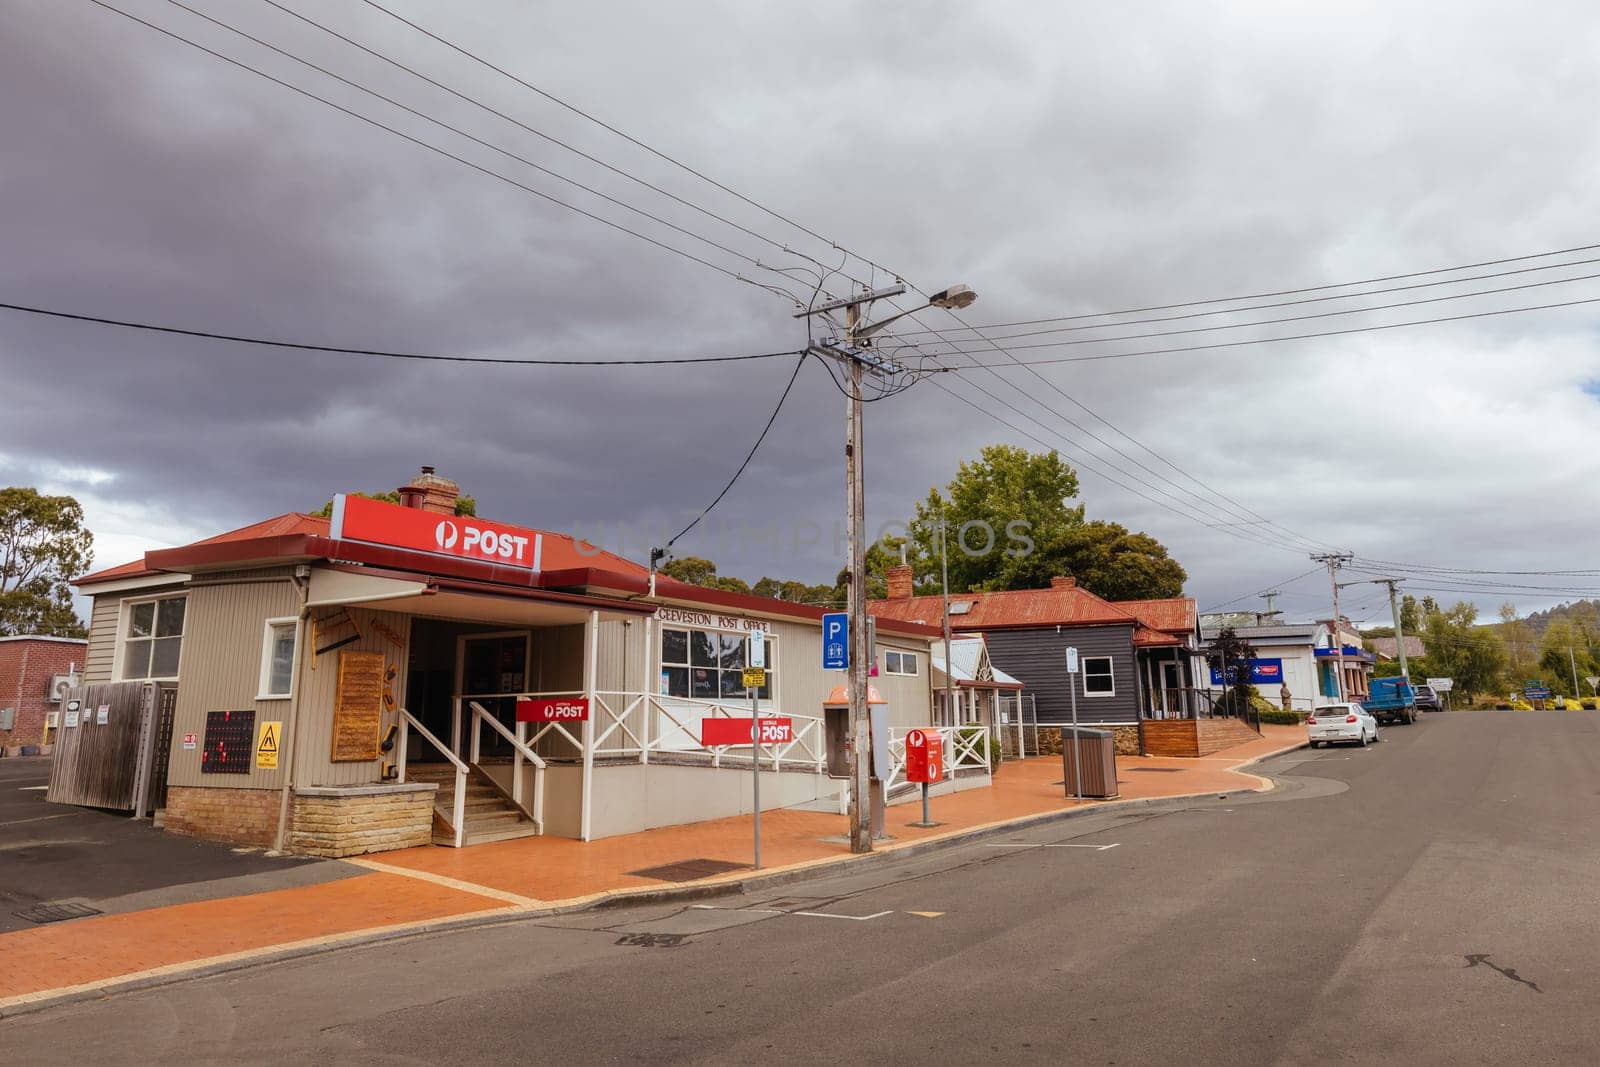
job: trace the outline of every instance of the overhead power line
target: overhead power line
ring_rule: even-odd
[[[1232,296],[1191,300],[1109,311],[1086,313],[965,327],[975,331],[1047,324],[1187,308],[1282,296],[1291,296],[1420,277],[1597,250],[1600,244],[1589,244],[1562,249],[1482,261],[1407,273],[1373,277],[1350,281],[1290,289]],[[1250,310],[1237,307],[1231,311]]]
[[[795,300],[794,294],[756,281],[728,268],[563,200],[452,152],[264,71],[115,6],[103,0],[89,0],[97,6],[296,93],[455,162],[624,234],[628,235],[738,281]]]
[[[587,360],[477,356],[400,351],[374,348],[349,347],[246,336],[188,328],[166,326],[56,310],[5,302],[0,302],[1,310],[134,330],[191,337],[224,342],[315,352],[421,361],[528,366],[639,366],[742,362],[800,355],[796,350],[735,355]]]
[[[1472,320],[1600,303],[1600,297],[1577,300],[1391,323],[1266,338],[1255,338],[1193,346],[1182,346],[1117,353],[1108,353],[1021,361],[1023,365],[1036,366],[1121,359],[1199,351],[1205,351],[1309,339],[1370,333],[1423,325]],[[974,362],[947,367],[951,372],[1006,366]],[[982,351],[939,352],[941,356],[959,355],[983,355]],[[1056,347],[1052,344],[1015,346],[1019,349]]]

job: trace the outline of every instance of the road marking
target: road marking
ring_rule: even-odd
[[[859,916],[807,911],[785,911],[777,909],[751,908],[722,908],[714,905],[694,904],[689,907],[700,910],[726,910],[746,913],[780,915],[798,915],[798,916],[865,921],[893,914],[894,910],[887,910],[864,916]],[[930,913],[935,916],[944,913]],[[927,913],[911,913],[926,915]]]
[[[54,814],[4,822],[0,822],[0,826],[10,826],[47,820],[71,817],[78,813],[74,812],[68,812],[68,813]]]
[[[1121,842],[1101,845],[1066,843],[1043,843],[1009,842],[1007,843],[990,843],[985,847],[1002,848],[1074,848],[1089,849],[1097,851],[1105,851],[1119,846]]]
[[[926,918],[934,918],[942,916],[945,912],[931,911],[913,911],[907,913]]]
[[[415,870],[367,859],[350,858],[344,861],[373,871],[425,881],[444,887],[526,908],[543,906],[543,901],[486,886],[430,872]]]
[[[29,786],[19,787],[19,791],[45,791],[48,789],[48,785],[40,785],[38,786]]]

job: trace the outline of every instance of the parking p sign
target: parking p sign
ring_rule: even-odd
[[[823,645],[822,666],[823,670],[846,670],[849,665],[849,616],[846,612],[824,613],[822,620]]]

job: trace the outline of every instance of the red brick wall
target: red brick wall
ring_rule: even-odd
[[[9,746],[40,744],[44,739],[44,723],[47,711],[58,710],[59,706],[48,702],[47,688],[52,675],[66,675],[74,664],[81,675],[86,655],[87,642],[20,638],[0,641],[0,708],[15,707],[17,711],[15,726],[11,731],[0,730],[0,745]]]
[[[270,848],[275,844],[280,802],[279,790],[169,786],[163,826],[170,832],[241,845],[251,845]]]

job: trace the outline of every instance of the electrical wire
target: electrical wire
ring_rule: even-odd
[[[753,280],[725,267],[582,208],[449,151],[319,95],[115,6],[103,0],[89,0],[97,6],[280,86],[462,165],[610,228],[701,265],[735,280],[771,292],[798,303],[794,294]]]
[[[1425,319],[1266,338],[1256,338],[1194,346],[1185,346],[1120,353],[1109,353],[1021,361],[1026,366],[1036,366],[1121,359],[1197,351],[1206,351],[1237,347],[1376,332],[1423,325],[1471,320],[1600,303],[1600,297]],[[1004,364],[974,363],[949,366],[950,371],[1004,367]],[[984,355],[981,351],[940,352],[941,356],[959,355]],[[1019,349],[1056,347],[1051,344],[1015,346]]]
[[[1278,582],[1270,584],[1264,589],[1253,593],[1245,594],[1202,611],[1200,614],[1211,614],[1241,601],[1264,596],[1270,591],[1276,590],[1279,586],[1288,585],[1317,573],[1323,572],[1324,568],[1318,566]]]
[[[735,355],[660,358],[654,359],[532,359],[411,352],[361,347],[349,347],[263,338],[152,324],[56,310],[5,302],[0,302],[0,310],[4,310],[99,325],[233,343],[316,352],[420,361],[507,365],[584,367],[589,366],[642,366],[740,362],[799,355],[795,350]]]
[[[1562,249],[1411,272],[1322,285],[1225,297],[1191,300],[1110,311],[1096,312],[966,327],[975,331],[1027,326],[1162,311],[1281,296],[1290,296],[1413,278],[1563,255],[1600,250],[1600,243]],[[1241,308],[1233,311],[1249,310]]]
[[[743,461],[732,477],[712,501],[685,527],[665,543],[665,548],[669,550],[674,543],[692,530],[717,506],[742,476],[771,430],[810,354],[801,352],[792,373],[771,414]]]

